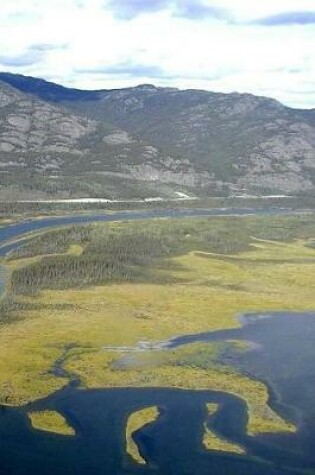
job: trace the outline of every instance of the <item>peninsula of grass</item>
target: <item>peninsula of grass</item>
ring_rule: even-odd
[[[134,462],[144,465],[147,463],[140,453],[137,445],[134,439],[134,434],[138,431],[144,428],[145,426],[154,422],[158,419],[160,413],[158,408],[155,406],[150,406],[136,411],[129,415],[126,426],[126,451],[130,456]]]
[[[112,352],[106,352],[102,351],[85,353],[68,360],[66,367],[67,371],[80,375],[84,386],[91,388],[118,387],[155,387],[174,388],[190,390],[213,390],[231,393],[246,401],[248,409],[248,416],[247,431],[248,435],[257,435],[262,433],[295,432],[295,426],[277,415],[268,405],[269,395],[266,386],[262,383],[241,374],[232,368],[217,364],[213,356],[213,344],[196,343],[179,347],[175,350],[155,352],[145,359],[145,353],[141,354],[137,361],[138,365],[129,366],[125,369],[117,369],[117,362],[119,362],[119,354]]]
[[[215,431],[211,430],[206,421],[204,424],[204,433],[202,442],[203,442],[204,447],[208,450],[224,452],[232,453],[242,455],[246,453],[243,447],[239,445],[226,440],[220,437]],[[214,416],[218,409],[218,404],[214,403],[208,403],[207,405],[208,417]]]
[[[171,220],[164,219],[132,223],[114,223],[72,227],[44,233],[29,240],[4,263],[13,271],[7,287],[7,304],[3,301],[0,312],[0,397],[3,404],[20,405],[46,396],[68,383],[68,379],[54,376],[49,370],[67,347],[72,346],[64,365],[68,372],[76,374],[86,388],[123,387],[173,387],[185,389],[219,390],[235,394],[247,402],[248,410],[248,434],[296,430],[294,426],[277,415],[268,405],[269,396],[267,386],[217,362],[220,349],[216,343],[187,345],[174,350],[144,351],[136,355],[124,347],[136,347],[140,341],[154,342],[163,341],[175,336],[239,327],[236,316],[247,312],[286,311],[308,311],[315,309],[315,224],[313,215],[280,217],[252,217],[198,218]],[[119,364],[126,355],[134,358],[135,364],[123,367]]]

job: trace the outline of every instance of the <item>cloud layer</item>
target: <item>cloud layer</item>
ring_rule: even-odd
[[[0,37],[0,69],[44,78],[70,86],[93,89],[125,87],[150,82],[157,85],[187,88],[198,88],[226,92],[238,91],[272,96],[289,105],[300,107],[315,107],[315,55],[314,51],[315,27],[315,0],[268,0],[252,2],[245,0],[52,0],[45,2],[37,0],[1,0]]]
[[[221,19],[228,19],[229,15],[228,11],[218,6],[209,4],[199,0],[134,0],[111,0],[106,4],[106,8],[110,9],[118,18],[127,19],[131,19],[143,14],[157,12],[167,10],[174,16],[183,17],[192,20],[200,20],[208,18]]]
[[[135,17],[144,13],[151,13],[156,12],[168,7],[170,3],[169,0],[157,0],[153,1],[141,0],[110,0],[104,7],[110,9],[114,14],[116,16],[121,19],[131,19]]]
[[[25,51],[18,54],[8,55],[4,54],[0,54],[0,64],[4,66],[13,67],[33,66],[42,62],[45,60],[46,52],[58,50],[62,49],[66,49],[67,45],[59,45],[45,44],[37,43],[39,44],[30,45]]]
[[[125,62],[117,64],[110,66],[100,66],[95,68],[85,69],[77,69],[76,72],[78,74],[96,74],[113,76],[117,77],[126,76],[132,78],[155,78],[159,77],[164,76],[164,72],[160,67],[156,66],[152,66],[144,64],[135,64],[131,62]]]
[[[256,20],[254,23],[267,26],[296,25],[311,25],[315,24],[315,12],[304,11],[298,11],[296,12],[287,12],[281,13]]]

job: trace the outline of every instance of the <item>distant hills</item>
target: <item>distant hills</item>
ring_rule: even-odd
[[[96,197],[112,199],[129,199],[153,197],[202,196],[241,194],[286,194],[297,195],[314,193],[315,175],[315,110],[299,110],[286,107],[273,99],[246,94],[223,94],[197,90],[182,90],[144,85],[125,89],[90,91],[66,88],[40,79],[0,72],[0,200]]]

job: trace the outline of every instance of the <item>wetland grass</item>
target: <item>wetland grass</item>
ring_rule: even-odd
[[[187,389],[211,389],[233,393],[246,401],[249,414],[247,432],[252,435],[269,432],[294,431],[295,427],[281,418],[268,406],[269,394],[265,385],[239,373],[234,369],[217,363],[218,348],[215,343],[189,345],[169,351],[142,354],[142,367],[118,369],[114,362],[125,356],[125,352],[105,351],[104,347],[135,346],[140,341],[163,341],[177,335],[184,335],[239,327],[237,315],[250,312],[285,311],[306,311],[315,309],[314,291],[315,249],[309,245],[315,234],[314,218],[310,216],[285,217],[184,219],[179,221],[155,220],[151,222],[99,224],[69,231],[59,230],[63,235],[58,246],[50,246],[49,240],[57,238],[55,231],[29,240],[25,248],[12,254],[6,264],[12,271],[8,292],[14,305],[7,318],[17,317],[12,325],[2,324],[0,332],[0,395],[2,403],[15,405],[27,403],[48,395],[67,384],[67,378],[56,378],[49,370],[70,343],[74,346],[65,363],[65,369],[77,375],[86,388],[119,387],[173,387]],[[54,252],[48,256],[47,248]]]
[[[216,451],[232,453],[242,455],[246,453],[243,447],[220,437],[216,432],[209,428],[208,422],[204,422],[204,431],[202,443],[207,450],[211,450]],[[207,406],[207,412],[210,419],[215,415],[218,410],[219,406],[217,403],[209,403],[205,406]]]
[[[136,443],[134,439],[134,435],[137,431],[154,422],[157,420],[160,414],[159,409],[155,406],[150,406],[136,411],[129,415],[126,426],[126,453],[128,453],[135,463],[146,465],[146,460],[142,456]]]
[[[32,427],[35,429],[62,435],[69,436],[74,436],[75,432],[73,428],[69,426],[69,425],[63,416],[57,412],[48,410],[44,411],[31,412],[27,414],[31,422]]]

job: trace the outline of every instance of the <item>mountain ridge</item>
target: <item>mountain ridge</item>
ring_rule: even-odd
[[[247,193],[263,194],[276,192],[292,194],[313,193],[315,181],[315,110],[289,108],[274,99],[248,94],[233,93],[227,94],[190,89],[163,88],[148,84],[122,89],[87,91],[69,88],[40,79],[8,73],[0,73],[0,171],[0,197],[27,198],[31,192],[39,197],[71,197],[138,198],[153,196],[169,197],[180,191],[195,196]]]

